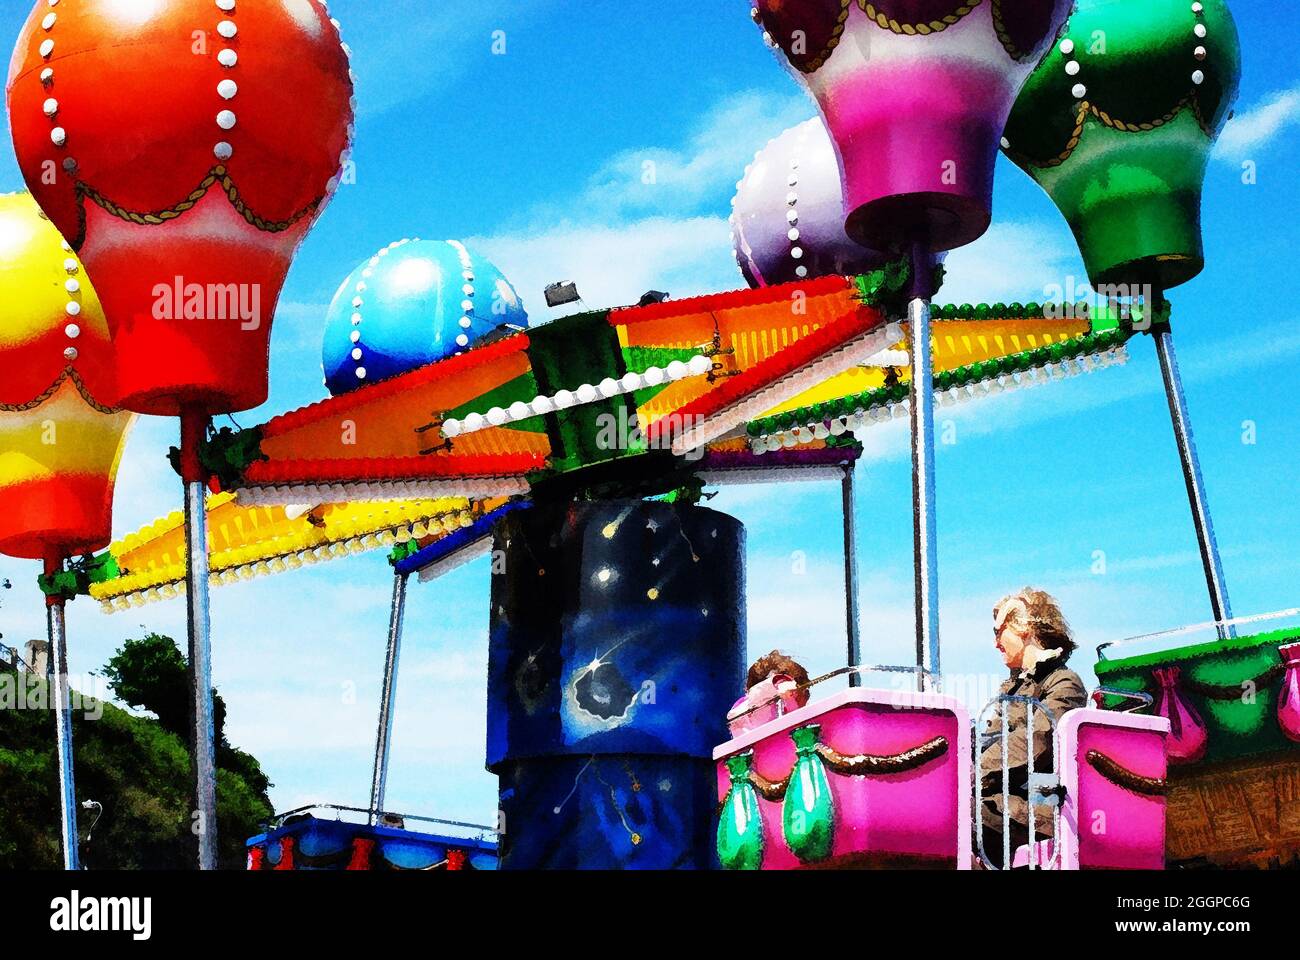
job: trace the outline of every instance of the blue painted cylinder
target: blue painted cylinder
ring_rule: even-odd
[[[716,785],[711,750],[727,738],[725,713],[743,689],[745,640],[744,527],[736,519],[701,507],[628,500],[540,505],[504,518],[495,533],[489,666],[487,767],[499,776],[503,816],[502,865],[504,869],[709,867],[714,859],[712,832]]]

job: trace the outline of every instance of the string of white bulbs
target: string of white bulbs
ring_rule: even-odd
[[[687,361],[675,360],[662,367],[653,366],[640,373],[629,372],[619,379],[607,378],[595,385],[585,383],[574,390],[561,389],[551,396],[538,396],[530,402],[517,401],[506,408],[494,407],[483,413],[471,413],[461,420],[450,418],[442,423],[442,436],[451,438],[492,428],[634,392],[638,390],[708,374],[712,371],[714,363],[711,357],[700,354]]]

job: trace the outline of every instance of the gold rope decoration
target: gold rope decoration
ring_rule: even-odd
[[[917,747],[892,755],[872,755],[868,754],[844,755],[825,743],[818,743],[816,749],[818,754],[832,772],[847,776],[861,776],[905,773],[918,768],[933,760],[946,754],[950,744],[946,737],[939,736]],[[793,772],[781,781],[772,781],[752,769],[747,779],[763,799],[772,802],[783,802]]]
[[[83,181],[77,181],[76,190],[81,211],[79,236],[73,246],[78,249],[84,241],[86,229],[84,201],[87,197],[111,215],[131,223],[148,226],[159,225],[178,218],[198,204],[213,186],[219,185],[236,211],[251,225],[263,232],[276,233],[287,230],[319,208],[323,198],[318,198],[285,221],[269,221],[254,213],[243,200],[234,181],[223,164],[218,164],[211,169],[207,175],[185,199],[167,209],[146,213],[140,213],[125,209]]]
[[[841,0],[841,10],[838,20],[824,49],[807,67],[800,68],[803,72],[811,74],[821,68],[829,58],[841,41],[853,0]]]
[[[1193,98],[1190,94],[1182,100],[1170,111],[1162,117],[1152,121],[1134,123],[1120,120],[1113,118],[1094,104],[1089,104],[1089,111],[1106,126],[1125,132],[1144,132],[1156,129],[1170,122],[1186,107],[1191,105]]]
[[[13,405],[0,404],[0,412],[12,413],[17,412],[27,412],[38,407],[55,395],[65,382],[71,380],[83,400],[96,412],[107,415],[112,415],[122,412],[120,408],[112,408],[104,405],[95,400],[77,371],[69,364],[59,375],[49,388],[36,398],[26,403]]]
[[[864,13],[882,28],[887,29],[896,34],[909,36],[918,35],[923,36],[944,31],[964,18],[980,4],[983,0],[969,0],[961,5],[951,14],[946,15],[942,19],[918,24],[901,23],[876,10],[875,5],[867,0],[857,0]]]
[[[1220,684],[1202,681],[1190,676],[1182,677],[1179,682],[1180,686],[1187,691],[1208,699],[1224,701],[1239,699],[1248,685],[1256,689],[1270,686],[1284,676],[1286,669],[1286,663],[1278,662],[1254,677],[1245,679],[1235,684]],[[1144,685],[1147,690],[1153,689],[1153,685],[1149,682]]]
[[[763,799],[773,802],[782,802],[786,793],[790,779],[790,775],[778,782],[769,780],[756,771],[751,770],[748,779]]]
[[[875,774],[894,774],[908,772],[946,754],[949,748],[947,737],[939,736],[923,744],[897,754],[882,756],[865,754],[843,755],[827,744],[819,743],[816,749],[819,755],[830,769],[837,774],[852,776],[861,776]]]
[[[447,870],[446,869],[450,859],[445,859],[425,867],[404,867],[390,860],[384,854],[378,853],[378,861],[381,869],[409,872],[426,872]]]
[[[1163,778],[1153,778],[1140,775],[1123,766],[1111,758],[1097,750],[1089,750],[1086,756],[1089,764],[1103,778],[1120,787],[1143,796],[1165,796],[1167,792],[1167,780]]]
[[[1122,132],[1148,132],[1170,123],[1185,109],[1192,109],[1199,128],[1209,136],[1213,133],[1208,129],[1200,110],[1198,100],[1192,95],[1188,95],[1170,112],[1156,120],[1134,123],[1117,119],[1087,100],[1080,101],[1076,117],[1076,126],[1064,150],[1054,158],[1044,162],[1035,161],[1013,148],[1007,152],[1018,160],[1040,169],[1054,168],[1066,162],[1077,148],[1082,138],[1087,118],[1091,115],[1108,128]]]
[[[1071,156],[1081,141],[1086,121],[1091,108],[1087,100],[1080,102],[1076,115],[1076,124],[1064,150],[1054,158],[1041,165],[1035,164],[1044,168],[1053,168],[1061,165]],[[1025,157],[1026,161],[1032,164],[1034,162]]]
[[[807,74],[814,73],[822,67],[840,43],[852,5],[853,0],[841,0],[841,9],[837,22],[825,47],[814,60],[802,66],[790,61],[800,72]],[[756,23],[770,36],[770,32],[762,20],[762,13],[758,7],[754,7],[751,12]]]
[[[1198,680],[1192,677],[1183,678],[1180,683],[1188,691],[1212,700],[1233,700],[1241,697],[1248,684],[1255,689],[1270,686],[1284,676],[1287,668],[1285,663],[1278,662],[1255,677],[1236,684],[1216,684]]]

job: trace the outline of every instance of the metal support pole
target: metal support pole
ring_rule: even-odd
[[[209,602],[209,564],[206,523],[206,483],[198,458],[199,446],[206,434],[207,416],[185,413],[181,420],[181,461],[185,500],[187,628],[192,701],[191,726],[193,769],[195,785],[195,822],[193,826],[198,838],[198,862],[200,870],[214,870],[218,867],[214,706],[212,692]]]
[[[373,825],[383,808],[396,698],[396,684],[408,578],[408,574],[399,573],[395,575],[378,725],[370,805],[369,823]]]
[[[851,667],[861,665],[861,655],[859,617],[858,571],[856,553],[855,494],[855,464],[849,463],[843,467],[842,497],[846,606],[847,665]],[[859,687],[863,683],[860,674],[854,672],[849,674],[850,687]]]
[[[913,251],[913,297],[908,308],[911,362],[910,407],[913,465],[914,571],[916,643],[916,660],[918,668],[918,690],[925,691],[927,674],[931,689],[937,689],[940,666],[937,543],[935,497],[935,471],[933,365],[930,318],[930,259],[919,244]]]
[[[1025,703],[1026,716],[1027,801],[1027,828],[1028,836],[1027,845],[1028,867],[1031,871],[1036,868],[1037,861],[1036,850],[1036,823],[1033,782],[1035,770],[1034,725],[1033,702],[1029,701]],[[1004,867],[1012,866],[1004,863]]]
[[[1215,622],[1220,639],[1236,636],[1236,628],[1225,622],[1232,619],[1231,607],[1208,503],[1188,409],[1171,332],[1166,326],[1153,333],[1195,528]]]
[[[1001,758],[1002,838],[1002,855],[1001,870],[1010,870],[1012,866],[1012,854],[1010,828],[1011,822],[1010,810],[1009,771],[1009,722],[1007,714],[1009,707],[1013,701],[1004,699],[1001,705]]]
[[[61,837],[65,870],[79,871],[79,837],[77,823],[73,757],[73,748],[68,675],[65,612],[65,602],[60,598],[50,598],[47,609],[49,647],[48,656],[48,677],[55,720],[57,764],[58,769],[61,817]],[[62,568],[62,561],[46,564],[46,574],[56,572]]]

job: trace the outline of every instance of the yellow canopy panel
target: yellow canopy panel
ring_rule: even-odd
[[[475,500],[452,498],[288,506],[244,506],[231,493],[208,497],[207,514],[211,583],[218,586],[410,541],[437,538],[472,524],[477,516],[501,506],[505,500]],[[177,511],[110,546],[121,572],[117,578],[90,586],[90,596],[100,601],[105,612],[113,612],[182,594],[186,569],[183,515]]]
[[[939,373],[979,362],[1016,354],[1084,336],[1092,330],[1088,317],[1041,318],[1024,319],[954,320],[935,320],[932,324],[934,371]],[[766,417],[877,389],[885,384],[886,368],[893,366],[902,382],[910,381],[909,359],[905,353],[910,335],[906,335],[879,363],[858,366],[825,381],[815,387],[764,413]]]

